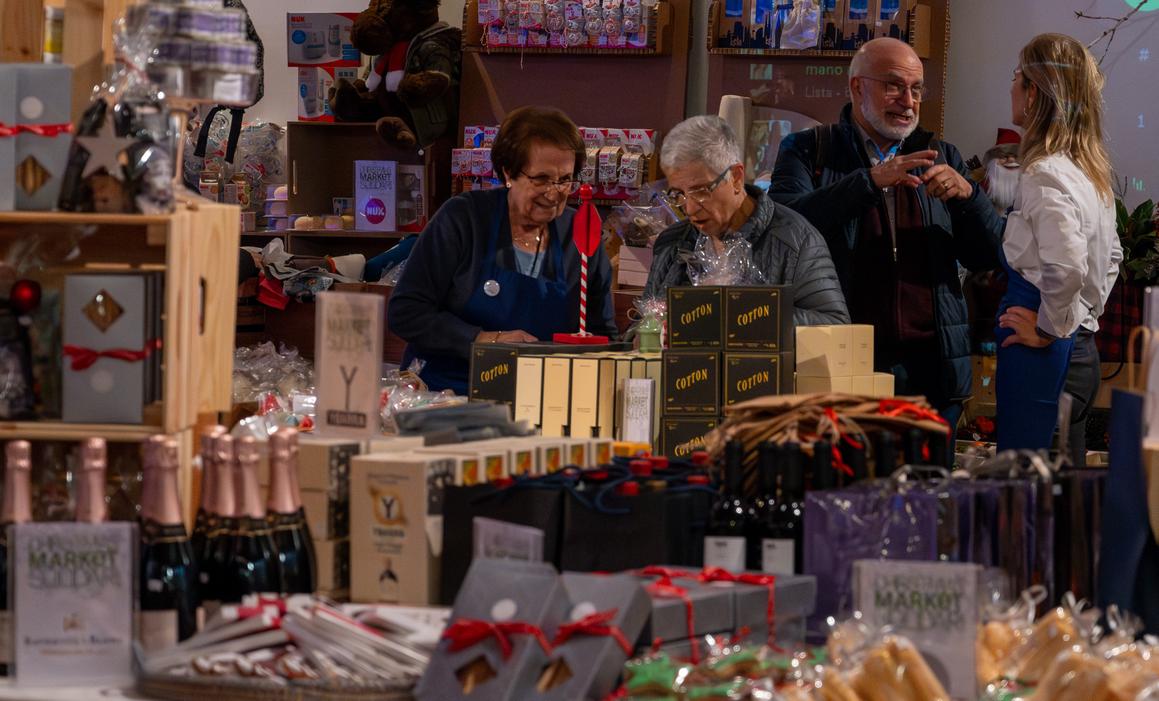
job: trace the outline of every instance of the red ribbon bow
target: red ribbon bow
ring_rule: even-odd
[[[531,635],[547,655],[551,655],[551,645],[542,630],[537,626],[523,622],[510,622],[498,623],[474,619],[459,619],[449,626],[440,637],[451,640],[449,652],[457,652],[480,643],[490,638],[494,638],[499,646],[503,658],[508,660],[513,650],[513,644],[509,636],[518,635]]]
[[[141,350],[118,348],[99,351],[81,346],[63,345],[63,353],[71,359],[71,370],[76,371],[83,371],[95,364],[98,359],[105,358],[120,360],[126,362],[139,362],[144,360],[161,347],[161,339],[153,339]]]
[[[948,422],[934,411],[903,400],[893,399],[881,399],[879,406],[879,414],[894,417],[908,415],[921,420],[930,420],[948,427]]]
[[[706,567],[698,577],[703,582],[720,582],[739,583],[765,587],[768,592],[766,611],[766,620],[768,628],[768,644],[775,649],[775,589],[776,575],[745,573],[736,574],[719,567]]]
[[[56,124],[45,124],[37,125],[27,124],[6,125],[0,121],[0,138],[17,136],[21,133],[29,133],[44,137],[53,138],[61,134],[73,132],[71,123]]]
[[[668,580],[680,578],[686,578],[691,579],[696,577],[698,573],[694,571],[666,567],[655,565],[650,565],[636,571],[637,576],[659,577],[663,580]]]
[[[593,613],[578,621],[560,626],[553,643],[555,647],[562,645],[575,635],[583,635],[599,637],[612,637],[624,652],[626,656],[631,657],[633,647],[619,628],[610,624],[617,612],[616,608],[608,611]]]

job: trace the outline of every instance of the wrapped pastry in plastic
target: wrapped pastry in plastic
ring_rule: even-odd
[[[693,286],[710,285],[737,286],[758,286],[766,283],[765,274],[754,264],[752,246],[746,239],[738,237],[725,239],[719,252],[711,239],[706,236],[699,236],[691,261],[688,262],[688,275]]]
[[[821,12],[820,3],[816,0],[793,0],[793,6],[788,18],[782,28],[781,32],[779,48],[800,50],[817,48],[819,44]]]

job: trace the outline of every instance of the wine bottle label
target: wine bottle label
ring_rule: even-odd
[[[9,664],[12,662],[11,633],[11,612],[7,610],[0,611],[0,664]]]
[[[709,567],[719,567],[732,572],[739,572],[745,570],[745,554],[746,546],[744,537],[714,536],[706,536],[704,544],[704,566]]]
[[[145,652],[152,652],[169,648],[177,643],[179,632],[177,610],[170,609],[157,611],[139,611],[138,626],[138,638]]]
[[[762,572],[780,575],[795,575],[795,545],[792,539],[769,539],[762,539]]]

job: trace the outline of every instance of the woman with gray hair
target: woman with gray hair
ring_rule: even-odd
[[[746,184],[743,158],[732,128],[717,116],[695,116],[680,123],[664,138],[659,161],[668,181],[666,201],[686,219],[671,226],[658,237],[644,296],[664,296],[668,287],[696,284],[785,285],[793,286],[794,322],[799,325],[850,323],[848,311],[828,248],[818,231],[799,214],[773,202],[761,189]]]

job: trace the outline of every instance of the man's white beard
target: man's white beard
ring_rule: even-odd
[[[1004,212],[1009,208],[1013,206],[1017,193],[1020,175],[1020,169],[1009,169],[1002,166],[999,158],[994,158],[987,163],[986,168],[987,184],[986,191],[989,198],[997,209]]]
[[[902,141],[915,131],[917,127],[916,115],[912,115],[915,117],[907,127],[896,127],[888,124],[883,116],[877,114],[867,100],[861,103],[861,112],[866,121],[870,124],[879,135],[897,141]]]

